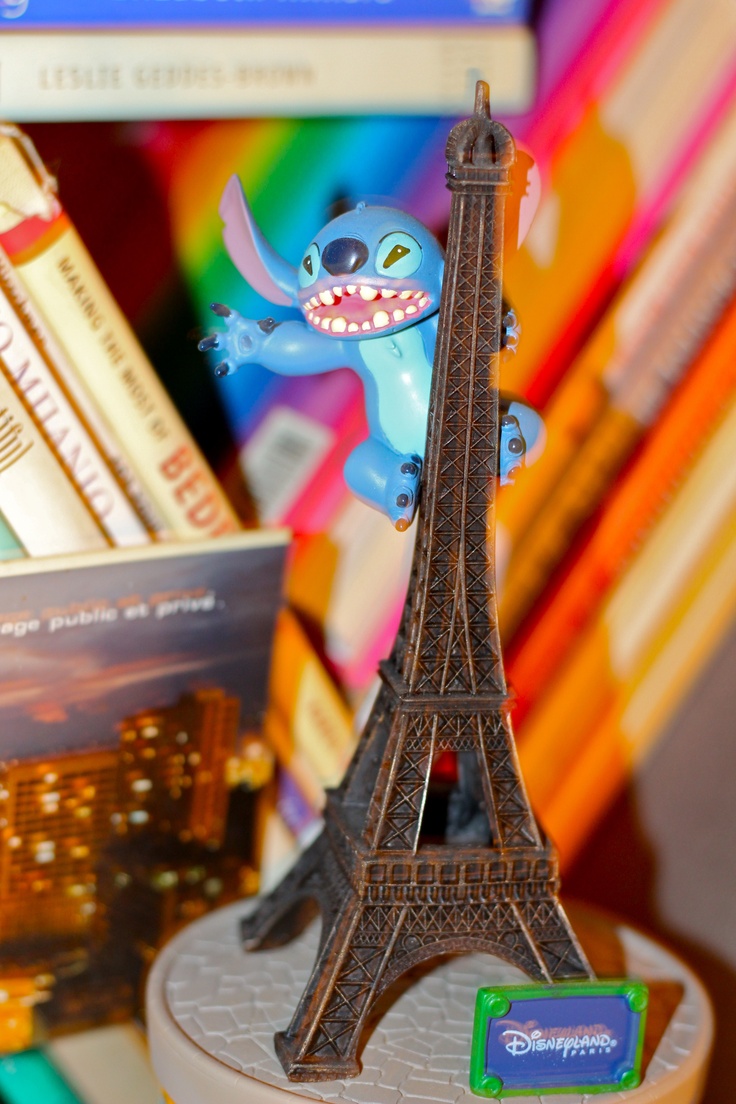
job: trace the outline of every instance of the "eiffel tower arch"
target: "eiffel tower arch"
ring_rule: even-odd
[[[447,146],[448,186],[453,196],[430,406],[427,450],[414,562],[402,621],[391,656],[381,667],[382,687],[341,786],[328,794],[323,832],[284,880],[242,926],[247,949],[291,937],[303,921],[305,904],[314,900],[322,911],[322,937],[314,969],[288,1029],[276,1036],[276,1051],[289,1078],[304,1081],[354,1076],[359,1071],[358,1046],[365,1019],[379,995],[411,968],[442,954],[481,950],[499,956],[541,981],[590,976],[590,968],[558,900],[559,877],[556,853],[535,822],[523,783],[513,737],[497,620],[492,524],[499,423],[498,382],[502,305],[503,213],[515,151],[507,129],[490,118],[487,86],[479,81],[474,115],[451,130]],[[420,839],[433,761],[443,751],[464,757],[477,770],[488,839],[468,844],[423,844]]]

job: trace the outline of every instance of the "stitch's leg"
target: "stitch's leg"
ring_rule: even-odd
[[[422,464],[419,456],[399,454],[377,439],[370,437],[354,449],[346,461],[344,473],[347,484],[357,496],[388,516],[396,528],[403,531],[409,527],[417,506]]]

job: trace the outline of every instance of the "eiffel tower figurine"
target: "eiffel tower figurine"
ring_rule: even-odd
[[[501,290],[504,204],[516,151],[508,131],[489,117],[488,86],[478,81],[474,116],[453,128],[446,145],[452,205],[429,416],[428,442],[414,564],[402,622],[390,659],[381,665],[382,687],[341,786],[328,794],[323,831],[280,885],[242,925],[246,949],[285,942],[304,925],[306,904],[317,902],[323,917],[321,942],[313,972],[288,1029],[276,1035],[276,1051],[289,1079],[304,1081],[351,1077],[358,1073],[357,1045],[367,1015],[379,995],[411,968],[441,954],[478,951],[500,956],[542,982],[592,974],[558,899],[557,855],[535,822],[522,782],[508,712],[508,699],[497,624],[491,519],[498,444],[498,367],[502,310]],[[480,844],[419,844],[433,758],[446,750],[476,761],[488,831]]]

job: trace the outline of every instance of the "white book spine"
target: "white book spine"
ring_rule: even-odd
[[[455,114],[466,111],[477,78],[490,80],[496,112],[521,111],[531,105],[536,65],[534,32],[526,25],[477,27],[398,25],[383,29],[364,27],[348,30],[326,27],[311,33],[300,26],[263,30],[196,31],[32,32],[6,31],[0,38],[0,109],[4,117],[20,122],[63,119],[192,118],[380,112]]]
[[[109,547],[109,543],[95,518],[72,484],[21,400],[5,362],[0,358],[0,510],[30,556],[47,556]]]
[[[114,545],[124,547],[145,544],[152,539],[149,530],[123,489],[120,481],[108,465],[92,434],[84,422],[77,404],[65,385],[64,378],[70,375],[69,365],[61,366],[58,356],[53,358],[43,340],[43,327],[36,313],[23,295],[6,254],[0,249],[0,352],[28,411],[65,468],[69,477]]]

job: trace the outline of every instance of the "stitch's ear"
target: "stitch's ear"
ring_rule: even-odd
[[[219,207],[219,213],[224,222],[223,239],[229,256],[244,279],[260,294],[275,304],[286,306],[297,305],[298,278],[296,269],[281,258],[265,239],[255,222],[238,177],[233,175],[226,185]]]

